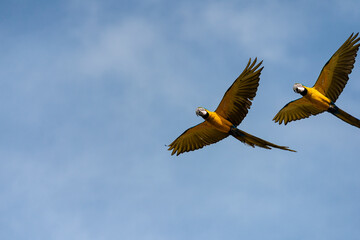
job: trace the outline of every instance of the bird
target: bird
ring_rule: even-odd
[[[253,147],[257,146],[268,149],[275,148],[296,152],[287,147],[274,144],[254,136],[239,129],[236,127],[240,124],[247,114],[249,109],[256,94],[259,83],[260,75],[263,67],[260,68],[262,61],[256,65],[257,59],[256,57],[253,62],[250,58],[248,63],[243,71],[228,89],[225,93],[217,108],[214,112],[208,110],[202,107],[198,107],[195,112],[197,116],[200,116],[205,120],[201,123],[188,129],[184,132],[170,144],[168,146],[168,150],[172,151],[171,155],[178,155],[187,152],[196,150],[217,142],[231,135],[245,144]]]
[[[302,97],[288,103],[277,113],[272,120],[281,124],[283,121],[285,125],[289,122],[298,120],[322,113],[326,111],[349,124],[354,126],[360,128],[360,120],[347,113],[338,107],[335,103],[348,81],[349,75],[352,71],[360,44],[359,41],[360,40],[359,33],[352,33],[349,37],[332,56],[324,66],[318,78],[313,87],[307,87],[299,83],[294,83],[293,88],[294,92],[302,95]]]

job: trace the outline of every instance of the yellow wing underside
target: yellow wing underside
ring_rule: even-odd
[[[252,63],[250,59],[245,69],[234,82],[225,93],[215,112],[228,120],[236,126],[240,124],[247,114],[249,109],[251,105],[251,101],[256,95],[257,89],[259,85],[260,75],[263,67],[259,68],[262,63],[262,61],[256,65],[257,58]]]
[[[191,151],[199,149],[203,147],[217,142],[227,137],[230,134],[224,133],[219,131],[213,127],[205,121],[193,127],[188,129],[170,144],[168,150],[172,150],[171,155],[178,155],[182,153]]]
[[[312,115],[316,115],[324,111],[320,110],[314,107],[311,102],[306,99],[302,97],[289,103],[282,108],[276,115],[273,119],[274,121],[279,123],[280,125],[283,121],[285,125],[289,122],[307,118]]]
[[[358,33],[354,35],[352,34],[334,54],[325,65],[322,70],[314,86],[313,87],[330,99],[333,102],[335,102],[343,90],[349,78],[348,74],[349,75],[352,71],[360,44],[358,43],[360,39]]]

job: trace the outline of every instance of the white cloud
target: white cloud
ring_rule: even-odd
[[[299,13],[291,10],[295,6],[282,4],[278,2],[266,2],[262,4],[246,5],[242,6],[241,4],[216,2],[195,9],[183,7],[182,12],[185,22],[183,29],[183,34],[187,37],[195,41],[204,41],[204,38],[214,39],[214,41],[224,42],[245,51],[250,56],[256,55],[276,61],[285,62],[289,57],[287,52],[290,42],[294,40],[300,32],[306,31],[304,24],[306,23]]]
[[[151,61],[151,53],[149,52],[156,43],[156,31],[152,25],[140,19],[131,19],[112,25],[103,27],[102,29],[98,29],[95,39],[87,40],[88,43],[81,59],[80,58],[81,69],[83,74],[93,76],[101,76],[109,72],[116,72],[132,78],[132,80],[137,80],[142,79],[149,69],[146,68],[152,63],[147,61]]]

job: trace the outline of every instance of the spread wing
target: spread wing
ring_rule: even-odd
[[[228,120],[237,127],[245,117],[251,105],[251,100],[255,97],[256,93],[259,83],[260,75],[263,68],[262,66],[259,70],[259,66],[262,64],[262,60],[259,64],[255,65],[257,60],[256,57],[252,64],[250,59],[245,69],[229,88],[224,95],[220,103],[215,112],[222,116]]]
[[[358,33],[354,35],[352,34],[344,43],[334,54],[330,59],[325,65],[322,70],[314,86],[313,87],[329,98],[331,101],[335,102],[343,90],[349,78],[348,76],[352,71],[357,53],[360,43],[356,44],[360,40]]]
[[[217,130],[205,121],[193,127],[188,129],[170,144],[168,150],[172,150],[171,155],[175,154],[178,155],[184,152],[192,151],[217,142],[228,136],[229,134],[221,132]]]
[[[312,115],[316,115],[324,111],[320,110],[319,110],[312,105],[308,100],[302,97],[296,100],[290,102],[283,107],[276,115],[273,119],[275,122],[279,122],[280,125],[283,121],[285,125],[289,122],[302,119],[307,118]]]

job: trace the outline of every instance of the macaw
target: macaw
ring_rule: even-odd
[[[301,94],[302,97],[287,104],[279,111],[273,119],[276,123],[277,121],[280,125],[283,121],[285,125],[289,122],[305,118],[307,118],[312,115],[316,115],[325,111],[329,112],[344,121],[356,127],[360,128],[360,120],[347,113],[335,105],[335,102],[343,90],[349,78],[348,76],[352,71],[360,44],[359,41],[358,33],[354,35],[352,34],[334,54],[325,65],[322,70],[314,86],[310,88],[298,83],[294,84],[293,89],[295,92]]]
[[[198,107],[196,110],[196,115],[202,117],[205,121],[193,127],[188,129],[170,144],[168,150],[172,150],[171,155],[175,154],[178,155],[182,153],[192,151],[217,142],[231,135],[242,142],[253,147],[257,146],[268,149],[277,148],[290,151],[295,151],[283,146],[279,146],[249,134],[237,128],[237,127],[245,117],[251,105],[251,101],[255,97],[259,82],[261,72],[263,67],[259,68],[262,63],[262,61],[256,65],[257,58],[252,63],[250,59],[245,69],[225,93],[215,112],[210,111],[202,107]]]

